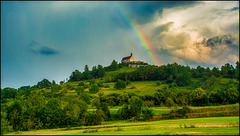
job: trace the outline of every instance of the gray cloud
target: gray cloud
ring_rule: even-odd
[[[34,53],[36,54],[40,54],[46,56],[55,55],[59,53],[58,51],[54,49],[47,46],[44,46],[35,41],[34,41],[30,43],[29,46],[30,50]]]

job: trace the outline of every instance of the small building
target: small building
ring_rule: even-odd
[[[121,61],[122,63],[129,62],[134,62],[134,59],[131,52],[131,55],[126,57],[123,57]]]

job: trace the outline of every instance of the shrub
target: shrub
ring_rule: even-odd
[[[108,84],[103,87],[105,88],[110,88],[110,86]]]
[[[82,87],[78,87],[74,90],[76,91],[78,95],[83,92],[84,92],[84,90],[85,88],[81,86]]]
[[[117,89],[125,89],[126,87],[126,83],[123,81],[119,79],[118,79],[116,83],[115,84],[114,88]]]
[[[161,83],[162,82],[158,81],[156,83],[157,86],[161,85]]]
[[[135,89],[137,88],[133,85],[130,89]]]
[[[183,108],[179,110],[182,115],[184,116],[188,113],[191,113],[191,109],[189,107],[183,106]]]
[[[144,101],[144,107],[152,107],[154,105],[154,101]]]
[[[168,97],[166,101],[166,106],[168,106],[170,108],[175,105],[174,101],[170,98]]]
[[[99,87],[98,86],[94,84],[95,85],[92,85],[90,89],[89,88],[90,93],[97,93],[99,91]]]
[[[87,88],[89,88],[89,86],[90,85],[86,84],[84,86],[85,90]]]
[[[100,87],[103,87],[103,83],[101,81],[96,84]]]
[[[142,111],[144,121],[145,120],[150,120],[148,119],[153,118],[154,114],[153,115],[153,110],[147,107],[148,108],[143,108]]]
[[[80,86],[84,86],[85,85],[84,82],[81,82],[77,85]]]
[[[131,85],[131,83],[128,79],[126,82],[126,85]]]

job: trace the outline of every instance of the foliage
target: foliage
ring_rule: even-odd
[[[154,115],[153,110],[147,107],[142,109],[143,118],[144,120],[148,120],[152,118],[153,118]]]
[[[73,72],[72,71],[71,77],[70,75],[69,80],[70,82],[79,81],[84,79],[84,76],[80,71],[76,70]]]
[[[191,73],[189,72],[185,72],[181,74],[176,78],[176,84],[179,86],[186,86],[190,85],[191,81]]]
[[[175,105],[174,101],[170,98],[168,97],[166,101],[166,106],[170,107],[170,108]]]
[[[161,83],[162,82],[158,81],[156,83],[157,86],[161,85]]]
[[[140,116],[141,112],[141,108],[143,105],[143,101],[138,97],[134,96],[130,98],[129,103],[129,116],[132,117],[137,117],[138,118]]]
[[[113,60],[110,66],[111,71],[119,70],[118,69],[118,65],[116,61],[114,60]]]
[[[81,87],[76,87],[75,90],[76,91],[79,96],[81,94],[79,93],[83,93],[85,89],[83,86],[79,86]]]
[[[84,82],[81,82],[77,85],[80,86],[84,86],[85,85]]]
[[[196,88],[191,94],[192,101],[192,105],[197,106],[203,105],[207,105],[208,103],[208,97],[205,91],[206,90],[204,90],[201,88]]]
[[[8,132],[12,131],[12,127],[13,126],[9,125],[9,122],[6,117],[7,115],[7,113],[1,111],[1,135],[2,135]]]
[[[89,90],[90,93],[97,93],[99,91],[99,87],[95,84],[91,85],[91,86]]]
[[[126,88],[126,84],[125,81],[123,81],[119,79],[118,79],[114,86],[115,89],[125,89]]]
[[[104,86],[102,82],[101,81],[96,84],[100,87],[103,87]]]
[[[51,85],[52,85],[50,81],[46,79],[43,79],[43,80],[37,83],[37,88],[40,89],[42,88],[51,87]]]

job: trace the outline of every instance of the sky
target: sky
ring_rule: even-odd
[[[215,66],[221,68],[224,64],[229,63],[234,66],[239,59],[239,1],[148,1],[118,1],[93,1],[31,1],[1,1],[1,88],[9,87],[18,88],[22,86],[33,85],[45,78],[50,81],[54,80],[58,83],[63,80],[69,77],[74,70],[83,71],[86,64],[91,69],[99,64],[103,66],[109,66],[114,59],[119,63],[123,57],[129,56],[131,52],[135,60],[143,61],[153,65],[164,65],[171,64],[175,62],[182,65],[188,65],[191,67],[202,66],[211,68]]]

